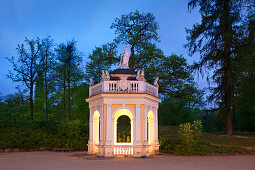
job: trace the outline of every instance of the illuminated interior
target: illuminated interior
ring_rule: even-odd
[[[128,116],[124,115],[120,116],[117,120],[117,143],[130,143],[131,141],[131,127],[130,118]]]
[[[114,145],[133,145],[133,116],[131,112],[129,110],[125,109],[121,109],[119,110],[115,113],[114,120]],[[125,116],[129,117],[131,126],[131,142],[127,143],[118,143],[117,140],[117,126],[118,118],[121,116]]]
[[[93,117],[93,141],[94,148],[95,150],[93,151],[97,153],[98,152],[99,136],[99,121],[100,115],[98,111],[95,111]]]
[[[150,145],[153,145],[155,140],[154,139],[154,131],[155,133],[154,125],[155,121],[153,112],[151,110],[148,114],[148,141]]]

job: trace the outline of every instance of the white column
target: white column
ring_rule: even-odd
[[[155,117],[155,143],[158,144],[158,108],[156,108]]]
[[[137,145],[141,144],[141,104],[136,104],[136,130],[135,128],[136,134],[136,144],[139,144]]]
[[[133,118],[133,129],[131,126],[131,141],[133,145],[136,141],[136,120],[137,119]]]
[[[104,118],[103,109],[103,105],[104,104],[100,105],[100,118],[99,116],[100,123],[99,121],[100,125],[100,130],[99,134],[100,132],[99,140],[99,144],[102,145],[103,145],[103,136],[104,134],[103,133],[104,121],[103,122]]]
[[[93,140],[93,116],[92,109],[90,109],[90,113],[89,124],[89,139],[88,144],[92,144]]]
[[[114,130],[111,116],[111,105],[109,104],[107,104],[106,120],[106,145],[112,145],[113,139]]]
[[[89,124],[89,133],[88,148],[88,154],[93,154],[93,115],[92,110],[90,107],[90,111]]]
[[[147,130],[147,120],[148,122],[147,117],[148,110],[147,107],[148,107],[146,103],[145,106],[144,113],[145,111],[144,116],[144,142],[146,143],[148,141]]]

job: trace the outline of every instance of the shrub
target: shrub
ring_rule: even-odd
[[[160,144],[160,150],[165,152],[172,153],[176,155],[198,155],[219,154],[230,154],[237,153],[242,154],[251,153],[252,151],[247,150],[235,147],[219,146],[215,146],[203,141],[202,138],[202,122],[200,121],[195,121],[191,124],[192,123],[186,123],[182,124],[179,126],[178,135],[175,137],[169,138],[165,137],[161,137],[159,140]]]
[[[178,137],[183,145],[190,147],[191,146],[199,142],[200,142],[202,133],[202,122],[200,120],[196,120],[198,121],[194,121],[191,125],[191,123],[185,123],[180,125],[179,128],[178,133]]]
[[[16,148],[28,150],[35,149],[39,149],[40,147],[44,147],[48,149],[51,149],[55,147],[71,147],[75,150],[83,150],[87,148],[88,134],[88,127],[84,125],[73,122],[65,122],[43,121],[35,121],[31,122],[25,121],[0,121],[0,148],[5,149],[9,148],[14,149]]]

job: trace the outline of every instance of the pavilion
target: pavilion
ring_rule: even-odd
[[[102,75],[101,82],[94,85],[92,79],[90,79],[89,96],[86,100],[89,104],[90,113],[89,130],[88,153],[106,157],[121,156],[132,156],[136,157],[145,156],[149,156],[157,153],[159,149],[158,134],[158,104],[162,101],[158,97],[158,78],[155,79],[154,85],[148,83],[145,78],[144,71],[136,72],[128,68],[129,54],[127,47],[121,60],[119,68],[109,73],[106,71],[102,70]]]

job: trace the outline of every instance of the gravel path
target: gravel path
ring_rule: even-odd
[[[255,170],[255,155],[251,156],[182,156],[160,155],[154,156],[150,158],[103,158],[92,156],[86,155],[86,152],[71,152],[67,153],[55,152],[11,152],[9,153],[0,153],[0,170],[54,170],[58,169],[65,170],[74,170],[87,169],[91,170],[96,169],[109,169],[113,170],[130,169],[145,169],[147,170],[152,169],[161,170],[159,169],[178,170],[196,170],[200,169],[204,170],[208,169],[215,170],[226,170],[230,169],[232,170],[236,169],[245,170]]]

